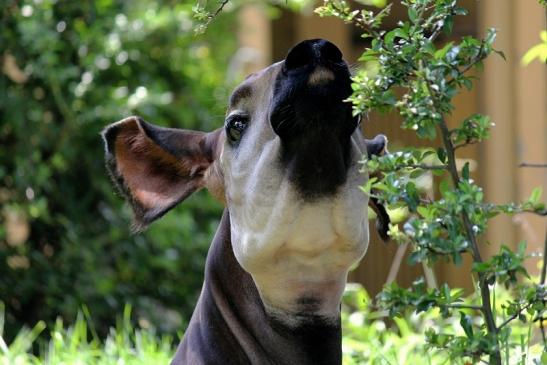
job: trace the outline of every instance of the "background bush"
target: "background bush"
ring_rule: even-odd
[[[38,320],[54,321],[57,316],[73,321],[83,304],[89,306],[97,332],[104,334],[127,302],[132,304],[136,319],[143,328],[154,324],[161,332],[172,332],[184,328],[201,287],[204,258],[221,208],[205,194],[198,194],[152,227],[146,234],[129,235],[130,211],[115,194],[104,169],[102,143],[99,133],[107,124],[135,113],[156,124],[210,130],[222,124],[228,88],[224,87],[226,66],[235,48],[235,37],[218,37],[233,30],[232,16],[226,13],[217,19],[205,35],[195,36],[193,31],[192,8],[194,1],[103,0],[61,1],[30,1],[0,0],[0,217],[0,300],[6,304],[5,339],[10,340],[22,324],[34,325]]]

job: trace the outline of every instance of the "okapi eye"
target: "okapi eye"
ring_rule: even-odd
[[[246,116],[240,115],[233,115],[228,118],[226,122],[226,133],[229,139],[233,143],[239,141],[241,138],[244,130],[246,129],[248,120]]]

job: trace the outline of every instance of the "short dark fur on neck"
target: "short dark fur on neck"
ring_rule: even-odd
[[[234,255],[230,238],[230,220],[229,213],[226,208],[208,254],[204,282],[199,300],[183,340],[179,347],[171,365],[230,364],[257,364],[302,365],[341,364],[342,359],[341,344],[341,323],[327,323],[320,318],[295,328],[290,327],[268,316],[251,276],[240,267]]]

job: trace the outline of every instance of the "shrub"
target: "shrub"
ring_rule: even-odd
[[[411,148],[363,161],[368,171],[383,174],[381,178],[372,178],[364,190],[392,209],[406,206],[411,216],[401,225],[390,225],[390,236],[399,243],[411,245],[410,263],[424,263],[432,265],[440,261],[461,265],[463,255],[469,255],[473,262],[471,275],[477,286],[470,305],[464,304],[461,290],[450,289],[447,284],[431,290],[420,280],[409,289],[388,285],[378,297],[379,303],[392,317],[413,309],[416,313],[439,311],[444,318],[457,320],[464,335],[450,334],[431,328],[424,334],[429,348],[445,349],[451,362],[466,361],[477,363],[482,361],[494,364],[508,363],[522,346],[514,342],[513,332],[517,320],[537,324],[542,334],[542,345],[547,353],[547,345],[543,323],[546,317],[545,260],[540,280],[532,281],[523,265],[526,243],[519,243],[517,251],[502,245],[498,254],[483,259],[479,248],[481,235],[486,231],[489,219],[501,214],[531,213],[546,216],[545,204],[540,200],[541,188],[537,188],[526,202],[497,205],[484,201],[483,189],[470,178],[469,163],[457,166],[455,153],[467,146],[487,139],[492,124],[487,116],[474,114],[463,120],[455,128],[449,129],[446,118],[454,108],[452,99],[463,88],[472,89],[474,78],[468,71],[480,68],[484,59],[494,53],[505,56],[494,48],[495,30],[488,30],[484,40],[465,35],[458,42],[436,43],[439,34],[451,34],[454,18],[468,14],[457,0],[401,0],[401,4],[408,8],[408,19],[399,21],[396,27],[385,31],[380,28],[383,19],[389,12],[390,6],[376,12],[367,9],[353,10],[345,0],[328,0],[316,11],[322,15],[335,16],[362,29],[362,38],[370,39],[370,47],[364,50],[360,60],[375,63],[376,73],[361,69],[353,78],[353,95],[348,99],[353,103],[355,115],[375,110],[395,112],[403,118],[402,128],[415,131],[419,138],[433,140],[440,138],[440,146],[419,150]],[[415,180],[430,171],[440,179],[437,199],[421,195]],[[511,290],[500,306],[495,294],[500,285]],[[524,352],[522,361],[531,361]],[[526,341],[537,341],[529,334]]]
[[[73,317],[84,303],[91,308],[98,332],[104,334],[126,302],[131,303],[141,323],[154,323],[160,332],[180,330],[188,319],[200,289],[206,252],[221,208],[204,194],[198,194],[142,235],[130,235],[130,209],[122,209],[123,200],[115,194],[104,168],[102,144],[99,133],[107,124],[135,113],[162,125],[210,130],[221,124],[228,89],[225,85],[226,64],[235,47],[235,40],[217,35],[231,31],[233,17],[228,15],[211,25],[211,32],[198,37],[194,35],[192,13],[193,1],[104,0],[71,2],[50,0],[36,1],[2,0],[0,4],[0,57],[4,77],[0,77],[0,291],[0,300],[6,303],[6,338],[10,338],[23,323],[30,325],[42,319],[51,324],[59,314],[65,321]]]

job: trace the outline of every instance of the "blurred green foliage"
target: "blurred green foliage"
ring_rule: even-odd
[[[58,315],[67,321],[73,320],[84,303],[89,307],[98,332],[104,334],[127,302],[133,305],[135,318],[142,327],[155,326],[162,332],[173,332],[184,329],[200,290],[205,256],[222,208],[204,193],[197,194],[152,227],[147,233],[132,236],[129,231],[131,213],[115,193],[104,168],[102,143],[99,133],[107,124],[135,113],[154,123],[175,127],[209,130],[221,125],[229,89],[225,75],[230,55],[235,51],[235,37],[218,36],[234,32],[233,16],[226,12],[212,23],[206,34],[195,36],[192,9],[195,1],[101,0],[64,1],[44,0],[26,1],[0,0],[0,300],[6,304],[5,338],[11,339],[21,324],[33,325],[39,320],[54,321]]]

